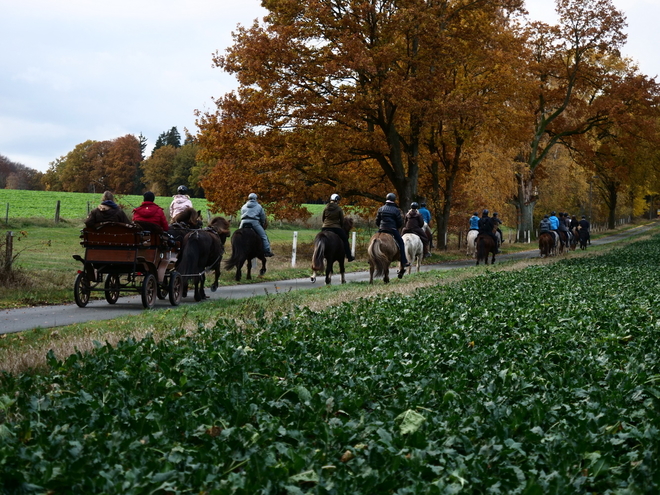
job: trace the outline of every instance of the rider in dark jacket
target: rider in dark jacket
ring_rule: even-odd
[[[424,230],[423,229],[425,221],[419,210],[419,203],[413,202],[409,211],[405,216],[404,223],[404,227],[401,234],[413,233],[419,236],[423,244],[423,256],[427,258],[428,252],[428,245],[429,241]]]
[[[330,231],[336,234],[342,241],[344,248],[347,261],[351,262],[355,259],[353,258],[348,240],[348,235],[343,226],[344,220],[343,210],[338,204],[341,198],[338,194],[331,194],[330,201],[322,213],[322,231]]]
[[[130,221],[125,213],[114,201],[114,195],[109,191],[105,191],[102,197],[102,202],[98,207],[91,211],[89,216],[85,221],[85,225],[90,228],[104,222],[116,222],[128,224],[131,222]]]
[[[494,228],[492,220],[489,216],[489,212],[487,209],[483,209],[482,217],[479,221],[479,234],[486,234],[490,236],[493,240],[495,245],[495,254],[499,254],[498,243],[494,233]]]
[[[403,225],[403,216],[401,211],[395,203],[396,197],[394,193],[388,193],[386,197],[386,202],[378,211],[376,220],[376,224],[379,228],[379,231],[388,233],[392,235],[397,243],[399,248],[402,267],[408,267],[410,264],[406,257],[404,244],[399,230]]]

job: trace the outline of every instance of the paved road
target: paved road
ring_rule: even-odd
[[[121,297],[115,305],[110,305],[104,300],[91,301],[86,308],[80,308],[74,303],[62,305],[37,307],[8,310],[0,310],[0,334],[17,332],[37,328],[49,328],[91,321],[107,320],[127,315],[138,314],[144,312],[139,295]],[[236,299],[301,289],[313,289],[324,285],[324,277],[319,277],[314,284],[307,278],[222,287],[214,293],[207,288],[206,292],[210,299]],[[593,245],[606,244],[645,232],[657,225],[654,224],[635,228],[593,241]],[[466,260],[437,264],[422,265],[422,271],[455,269],[474,265],[474,261]],[[532,250],[498,256],[496,261],[534,258],[538,256],[538,250],[535,246]],[[346,273],[346,282],[368,281],[369,276],[368,272]],[[157,300],[154,310],[171,307],[167,300]],[[191,291],[182,304],[194,303]],[[391,269],[390,276],[394,281],[396,277],[396,269]],[[336,274],[333,278],[333,283],[339,283],[339,278]]]

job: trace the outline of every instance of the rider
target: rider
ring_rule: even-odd
[[[590,224],[585,215],[582,215],[582,219],[579,222],[580,233],[585,232],[586,232],[586,239],[591,245],[590,240]],[[580,234],[583,235],[585,234]]]
[[[433,248],[433,240],[432,235],[430,235],[431,230],[430,229],[431,218],[431,214],[427,207],[426,202],[421,202],[420,205],[419,212],[422,216],[425,222],[429,228],[429,234],[427,235],[429,243],[429,248]],[[430,257],[430,252],[429,255]]]
[[[386,197],[386,201],[384,205],[380,207],[377,213],[376,224],[379,228],[379,232],[383,232],[391,234],[394,238],[399,248],[401,264],[402,268],[411,266],[406,257],[404,244],[401,236],[399,230],[403,225],[403,219],[402,212],[395,203],[396,197],[394,193],[388,193]]]
[[[545,214],[539,225],[539,231],[541,234],[547,232],[551,232],[552,230],[551,223],[549,219],[549,215]]]
[[[503,243],[504,239],[503,234],[499,226],[503,224],[503,222],[499,217],[497,212],[493,212],[492,222],[494,227],[499,235],[499,244]]]
[[[143,194],[144,200],[141,205],[133,210],[133,222],[138,222],[142,221],[151,223],[161,227],[166,232],[169,228],[169,226],[163,210],[161,207],[154,203],[155,197],[154,192],[148,191]]]
[[[341,199],[340,195],[335,193],[330,196],[330,201],[323,211],[322,216],[323,223],[321,231],[330,231],[339,236],[343,243],[346,259],[350,262],[355,259],[352,255],[348,239],[348,233],[343,229],[344,218],[343,209],[337,204]]]
[[[495,254],[499,254],[498,242],[493,231],[494,227],[492,221],[492,220],[489,216],[489,212],[487,209],[483,209],[482,218],[478,222],[479,234],[486,234],[490,236],[493,240],[495,245]]]
[[[404,221],[404,227],[401,234],[412,233],[418,235],[423,244],[423,254],[424,258],[429,257],[430,255],[428,247],[428,239],[424,230],[423,231],[424,219],[418,210],[420,205],[416,202],[412,202],[410,209],[405,216]]]
[[[570,243],[570,239],[571,235],[570,234],[569,229],[566,223],[564,213],[560,212],[558,221],[559,219],[557,230],[564,233],[566,237],[565,245],[568,247]],[[564,241],[560,234],[561,243],[564,244]]]
[[[254,193],[249,193],[248,200],[241,208],[241,220],[239,228],[243,228],[245,225],[249,225],[262,239],[264,248],[264,256],[269,257],[275,256],[274,255],[271,250],[269,240],[264,229],[266,222],[266,215],[262,207],[257,200],[257,195]]]
[[[469,230],[479,230],[479,216],[477,212],[474,212],[472,216],[471,216],[469,220],[470,228]]]
[[[169,207],[170,219],[174,218],[177,215],[182,212],[185,208],[190,207],[192,208],[193,206],[192,202],[188,194],[188,188],[184,185],[180,185],[177,189],[177,194],[173,196],[173,199]]]
[[[109,191],[105,191],[102,197],[102,200],[99,206],[91,211],[88,217],[85,221],[85,225],[90,228],[104,222],[116,222],[128,224],[131,222],[130,221],[125,213],[114,201],[114,195]]]

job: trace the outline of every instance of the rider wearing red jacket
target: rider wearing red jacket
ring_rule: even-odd
[[[165,232],[170,228],[162,208],[154,203],[155,197],[154,193],[148,190],[143,196],[144,200],[141,205],[133,210],[133,222],[138,222],[142,221],[151,223],[160,226]]]

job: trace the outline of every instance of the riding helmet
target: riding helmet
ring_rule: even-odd
[[[489,210],[485,209],[484,209],[482,213],[485,217],[486,216],[489,214]]]
[[[425,208],[427,206],[425,202],[421,202],[423,203],[420,203],[420,206]]]
[[[177,194],[183,195],[187,194],[188,190],[186,186],[184,185],[180,185],[177,189]]]
[[[410,207],[411,209],[418,210],[419,208],[419,204],[417,202],[413,202]]]
[[[478,216],[478,212],[475,211],[473,214],[474,216]]]
[[[330,196],[330,201],[337,202],[341,199],[340,195],[339,195],[335,193]]]
[[[495,212],[493,214],[494,218],[496,216],[498,216],[498,214],[499,213]]]
[[[386,201],[396,202],[396,195],[393,193],[388,193],[386,196]]]
[[[254,193],[250,193],[248,197],[248,200],[257,200],[257,195]]]
[[[551,214],[552,216],[556,216],[556,212],[554,210]]]

